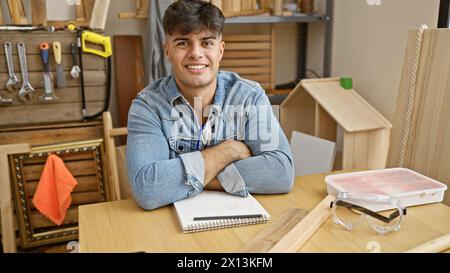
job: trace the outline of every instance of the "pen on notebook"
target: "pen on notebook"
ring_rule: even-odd
[[[198,221],[213,220],[233,219],[237,219],[252,218],[259,218],[264,216],[261,214],[251,214],[249,215],[236,215],[220,216],[216,216],[198,217],[194,217],[194,221]]]

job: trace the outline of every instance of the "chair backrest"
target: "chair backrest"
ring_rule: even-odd
[[[242,77],[259,82],[263,88],[267,91],[273,90],[275,86],[274,59],[274,46],[274,27],[271,27],[271,32],[268,34],[248,34],[224,35],[223,39],[225,42],[225,51],[221,63],[221,69],[238,73]]]
[[[126,173],[125,156],[125,146],[116,147],[114,138],[120,136],[126,136],[128,132],[126,127],[117,128],[113,128],[112,120],[111,116],[109,112],[103,112],[104,131],[104,135],[106,164],[108,173],[109,184],[113,190],[111,192],[110,200],[122,200],[120,199],[131,197],[129,185]]]

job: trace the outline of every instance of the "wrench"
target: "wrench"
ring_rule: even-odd
[[[27,62],[25,45],[23,42],[19,42],[17,46],[18,48],[19,58],[22,75],[23,80],[21,89],[19,91],[18,96],[22,101],[26,102],[27,98],[25,97],[28,96],[31,100],[35,91],[33,87],[31,85],[29,81],[29,77],[27,67]]]
[[[12,103],[12,99],[8,98],[3,98],[0,94],[0,106],[7,105],[11,105]]]
[[[14,72],[14,67],[12,53],[12,45],[9,41],[4,43],[4,48],[9,77],[7,81],[6,86],[7,90],[11,91],[15,91],[17,90],[19,86],[19,82],[17,77]]]

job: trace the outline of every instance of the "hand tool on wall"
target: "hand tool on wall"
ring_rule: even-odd
[[[19,42],[17,46],[18,50],[20,66],[22,75],[22,86],[18,94],[19,98],[23,101],[26,102],[27,98],[26,99],[27,95],[31,100],[35,91],[33,87],[31,85],[29,81],[29,78],[27,65],[26,50],[25,45],[23,42]]]
[[[8,79],[6,85],[6,89],[10,91],[17,91],[19,86],[19,81],[16,75],[15,76],[14,68],[12,50],[12,46],[11,42],[5,42],[4,44],[4,48],[6,60],[8,71]]]
[[[67,85],[65,79],[65,77],[62,65],[61,64],[61,45],[59,41],[55,41],[53,44],[53,50],[56,66],[56,77],[57,87],[60,88],[65,88]]]
[[[80,74],[81,78],[82,105],[82,114],[85,119],[91,119],[100,116],[103,112],[108,110],[111,90],[111,59],[112,51],[111,40],[109,36],[104,36],[93,32],[85,31],[80,29],[77,31],[78,43],[78,54],[81,72]],[[95,114],[87,116],[86,101],[85,97],[84,80],[84,75],[82,55],[84,51],[85,52],[97,55],[107,59],[107,89],[104,107],[102,110]],[[103,51],[87,47],[87,43],[97,44],[103,46]]]
[[[78,47],[76,43],[74,42],[73,41],[70,45],[70,49],[72,57],[72,61],[73,65],[70,73],[73,79],[78,79],[81,70],[79,66],[78,65],[77,55]]]
[[[47,42],[45,42],[40,44],[40,54],[42,62],[44,67],[43,72],[43,80],[44,94],[40,99],[44,101],[50,101],[56,99],[56,98],[53,93],[53,89],[52,76],[50,70],[49,46]]]

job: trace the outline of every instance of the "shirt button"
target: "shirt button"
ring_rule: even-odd
[[[178,145],[178,149],[181,151],[183,151],[184,147],[180,145],[179,147]]]
[[[183,113],[181,112],[179,112],[180,119],[181,118],[183,117]]]
[[[215,124],[211,126],[211,132],[214,133],[215,131]]]

